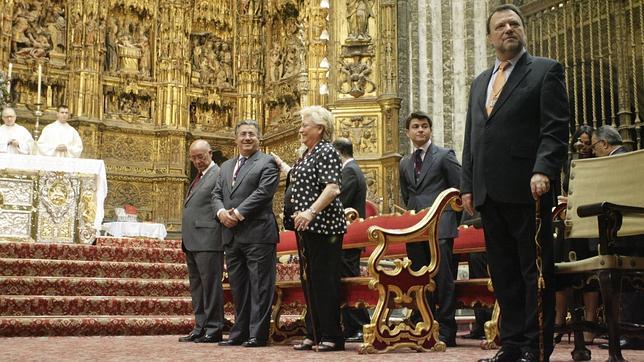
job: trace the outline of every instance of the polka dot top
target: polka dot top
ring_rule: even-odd
[[[334,183],[341,187],[341,160],[337,152],[329,142],[322,140],[295,165],[291,173],[291,179],[288,194],[290,198],[285,202],[292,204],[294,212],[307,210],[318,198],[327,184]],[[345,234],[346,230],[346,222],[343,207],[337,196],[325,209],[319,210],[316,216],[309,224],[307,231],[320,234],[333,235]]]

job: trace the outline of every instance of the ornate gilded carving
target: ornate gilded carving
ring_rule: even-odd
[[[13,13],[11,51],[12,56],[18,59],[26,59],[30,58],[35,59],[50,58],[50,55],[59,54],[63,54],[66,50],[66,23],[64,5],[64,1],[50,1],[28,0],[15,3]],[[52,59],[60,59],[53,56]]]
[[[350,118],[338,118],[339,127],[338,134],[342,137],[351,139],[353,144],[355,154],[362,156],[373,154],[378,151],[377,140],[377,136],[378,132],[377,128],[378,120],[376,116],[370,116],[366,117],[360,116],[354,116]]]
[[[375,17],[372,8],[374,1],[364,0],[346,0],[348,32],[348,41],[368,41],[372,39],[369,33],[369,19]]]
[[[376,91],[376,85],[370,78],[373,69],[372,69],[370,57],[353,56],[351,60],[345,58],[340,60],[339,67],[340,76],[339,79],[339,93],[344,94],[349,94],[356,98],[363,96],[366,93],[370,93]]]
[[[152,28],[150,11],[144,6],[124,6],[125,1],[113,1],[117,5],[110,9],[105,32],[99,36],[96,21],[88,22],[85,27],[86,33],[85,44],[95,44],[100,37],[104,37],[105,49],[103,69],[108,72],[119,72],[140,75],[146,77],[151,75],[151,34]]]
[[[143,162],[150,163],[154,161],[154,145],[155,141],[153,136],[147,136],[112,133],[106,133],[104,136],[101,151],[101,158],[108,160],[129,160],[129,163],[136,162]]]
[[[193,33],[191,37],[192,57],[192,83],[196,84],[213,85],[219,88],[233,88],[233,61],[232,47],[230,43],[219,38],[205,34],[195,34]]]
[[[3,200],[4,205],[17,206],[31,207],[33,202],[34,194],[33,196],[34,183],[31,179],[26,179],[0,178],[0,192],[3,196]]]
[[[39,183],[38,228],[36,240],[44,242],[60,242],[73,243],[75,234],[75,222],[80,180],[68,173],[56,172],[42,172],[40,178]]]

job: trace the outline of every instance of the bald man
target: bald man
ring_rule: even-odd
[[[32,145],[34,141],[30,133],[26,128],[15,123],[16,119],[16,111],[12,108],[8,107],[3,109],[2,114],[2,119],[4,124],[0,127],[0,153],[19,154],[30,154]]]
[[[196,140],[191,145],[189,151],[190,160],[199,172],[188,188],[184,204],[182,223],[182,249],[185,254],[188,268],[193,309],[195,314],[195,324],[192,331],[186,336],[179,338],[179,342],[214,343],[221,341],[224,323],[222,278],[224,255],[221,234],[221,225],[215,214],[211,199],[211,193],[219,176],[219,168],[212,160],[212,153],[210,145],[204,140]]]

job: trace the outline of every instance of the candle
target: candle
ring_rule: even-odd
[[[38,69],[38,79],[37,98],[37,102],[35,103],[40,104],[41,102],[41,91],[42,73],[42,64],[39,64]]]
[[[12,63],[9,63],[7,77],[7,92],[10,93],[11,88],[11,84],[12,66],[13,66]]]

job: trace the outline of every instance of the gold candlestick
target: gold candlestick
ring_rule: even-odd
[[[38,139],[40,135],[40,124],[39,126],[40,121],[40,117],[42,117],[43,113],[41,109],[42,105],[43,104],[39,102],[35,104],[35,109],[32,110],[33,113],[35,117],[35,126],[33,132],[33,137],[35,141],[38,141]]]

